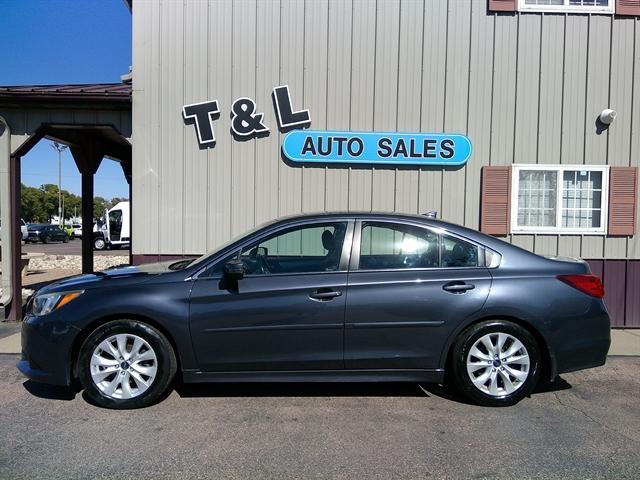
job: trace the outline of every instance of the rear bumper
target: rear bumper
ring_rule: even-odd
[[[26,377],[31,380],[43,383],[67,386],[71,384],[71,376],[70,359],[73,342],[79,330],[60,320],[43,320],[28,314],[23,323],[21,336],[22,344],[22,358],[16,365],[19,371]]]
[[[557,374],[566,373],[601,366],[605,364],[610,345],[610,338],[604,339],[594,339],[582,342],[568,350],[557,352]]]
[[[595,299],[591,305],[589,311],[583,315],[570,318],[564,318],[556,323],[560,325],[553,334],[550,343],[550,351],[553,361],[552,378],[559,374],[601,366],[605,364],[607,355],[611,344],[610,319],[603,302]]]

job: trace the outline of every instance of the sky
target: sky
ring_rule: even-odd
[[[0,45],[4,46],[0,59],[0,86],[42,84],[116,83],[121,81],[120,76],[128,72],[131,64],[131,15],[122,0],[0,0]],[[22,160],[22,184],[38,187],[46,183],[58,184],[58,155],[47,140],[42,140]],[[113,197],[128,197],[128,187],[121,168],[116,162],[104,159],[95,177],[95,195],[109,199]],[[79,195],[81,188],[80,175],[68,150],[62,156],[62,188]]]

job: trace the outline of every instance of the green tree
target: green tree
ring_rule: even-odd
[[[48,220],[47,212],[44,210],[43,197],[43,191],[37,188],[22,185],[21,196],[22,217],[28,222],[32,222],[34,223]]]
[[[107,201],[107,200],[102,197],[98,196],[94,197],[93,206],[93,215],[94,219],[100,218],[104,216],[105,212],[110,206]]]
[[[49,223],[53,217],[58,215],[58,189],[57,185],[51,184],[44,184],[38,188],[22,185],[21,199],[22,213],[23,218],[28,222],[33,223]],[[82,202],[81,196],[76,195],[63,189],[61,192],[63,200],[63,218],[71,218],[75,212],[81,216]],[[111,208],[121,201],[127,201],[127,198],[113,197],[110,201],[97,195],[93,202],[93,219],[103,218],[106,209],[107,210]]]

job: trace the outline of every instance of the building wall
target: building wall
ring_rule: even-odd
[[[640,19],[607,15],[517,14],[488,14],[485,0],[431,0],[419,1],[313,0],[184,2],[163,0],[133,3],[133,254],[199,254],[266,220],[293,213],[342,210],[378,210],[408,212],[438,211],[441,218],[478,229],[481,166],[517,163],[640,165]],[[273,86],[289,84],[294,107],[310,109],[312,129],[453,132],[468,134],[475,150],[464,168],[347,168],[290,166],[280,158],[281,141],[270,96]],[[533,235],[513,235],[512,242],[539,253],[578,256],[589,259],[640,259],[640,234],[632,237]],[[229,134],[231,102],[241,96],[253,97],[271,133],[266,137],[239,143]],[[222,113],[215,124],[216,148],[199,150],[193,126],[184,124],[180,113],[183,105],[217,98]],[[595,118],[608,106],[618,110],[618,118],[608,131],[596,135]]]

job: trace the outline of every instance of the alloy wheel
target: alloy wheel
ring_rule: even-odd
[[[158,359],[153,349],[147,341],[137,335],[129,334],[117,334],[111,336],[99,343],[91,356],[90,367],[91,378],[99,390],[105,395],[114,399],[128,399],[136,397],[145,392],[153,383],[157,373],[158,365]]]
[[[520,388],[528,378],[531,360],[526,348],[516,337],[506,333],[494,332],[485,335],[476,340],[469,351],[466,361],[467,372],[474,386],[482,392],[493,397],[500,397],[511,394]]]

